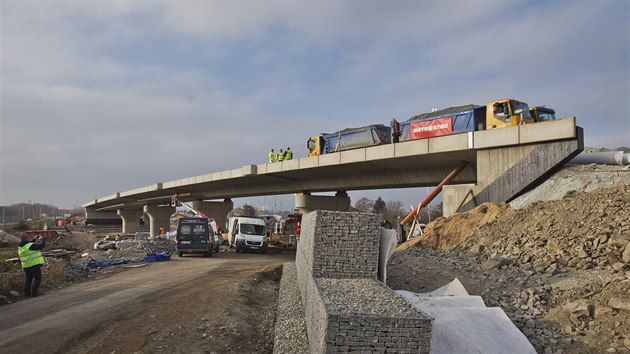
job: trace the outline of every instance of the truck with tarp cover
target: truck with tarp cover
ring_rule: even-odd
[[[416,115],[403,122],[393,119],[389,127],[381,124],[375,124],[359,128],[348,128],[332,134],[327,133],[309,138],[307,144],[308,156],[314,156],[347,150],[427,138],[514,126],[555,119],[555,111],[542,106],[538,106],[531,110],[527,103],[514,99],[505,98],[488,102],[485,106],[472,104],[451,107],[444,109]]]
[[[382,124],[375,124],[357,128],[347,128],[334,133],[325,133],[309,138],[307,142],[308,156],[314,156],[354,149],[391,143],[391,128]]]

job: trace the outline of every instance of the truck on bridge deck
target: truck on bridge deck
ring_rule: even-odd
[[[411,117],[407,121],[399,123],[393,120],[390,127],[379,124],[358,128],[345,129],[334,133],[326,133],[307,139],[308,156],[313,156],[347,150],[391,143],[395,135],[399,142],[461,133],[514,126],[522,124],[528,124],[544,120],[555,119],[555,111],[541,106],[534,107],[531,111],[527,103],[514,99],[501,99],[489,102],[484,106],[471,104],[462,106],[457,106],[418,115]],[[537,114],[535,119],[531,113]]]

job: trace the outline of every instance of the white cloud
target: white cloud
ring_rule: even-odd
[[[2,176],[0,199],[11,202],[34,200],[70,206],[104,195],[154,183],[265,161],[267,148],[290,145],[299,157],[308,136],[371,123],[386,123],[394,116],[402,119],[438,107],[484,102],[501,97],[513,97],[554,107],[562,116],[575,115],[586,131],[587,145],[628,145],[628,4],[622,1],[601,3],[421,2],[383,3],[329,2],[183,2],[50,2],[2,3]],[[192,165],[182,156],[204,156],[207,166]],[[45,169],[45,181],[38,171]]]

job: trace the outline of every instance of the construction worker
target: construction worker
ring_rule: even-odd
[[[392,142],[394,143],[398,143],[401,135],[402,134],[399,123],[395,118],[393,118],[390,124],[390,125],[392,129]]]
[[[282,149],[281,148],[277,155],[277,160],[279,161],[283,161],[285,157],[285,155]]]
[[[285,160],[291,160],[293,155],[292,151],[291,151],[290,147],[287,147],[286,151],[285,152]]]
[[[45,246],[45,241],[41,236],[37,235],[33,241],[29,240],[29,236],[23,233],[20,237],[21,241],[18,248],[18,255],[23,269],[25,273],[24,294],[26,297],[31,296],[35,297],[41,295],[38,291],[42,278],[41,267],[45,262],[43,257],[41,251]]]
[[[271,163],[275,162],[276,158],[276,156],[273,148],[272,148],[269,153],[269,163]]]

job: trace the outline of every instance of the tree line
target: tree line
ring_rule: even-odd
[[[19,222],[19,221],[31,219],[36,220],[47,218],[63,217],[65,213],[74,212],[67,209],[62,209],[49,204],[33,203],[18,203],[16,204],[7,205],[0,206],[0,218],[5,223]]]
[[[353,207],[353,210],[361,212],[369,212],[381,215],[381,221],[388,221],[391,225],[396,224],[403,220],[411,210],[411,206],[406,209],[401,201],[385,201],[379,196],[375,201],[365,197],[358,199]],[[442,216],[442,205],[441,203],[437,206],[432,206],[431,208],[423,207],[419,214],[419,219],[421,223],[427,223],[441,216]],[[412,207],[417,207],[417,204]]]

